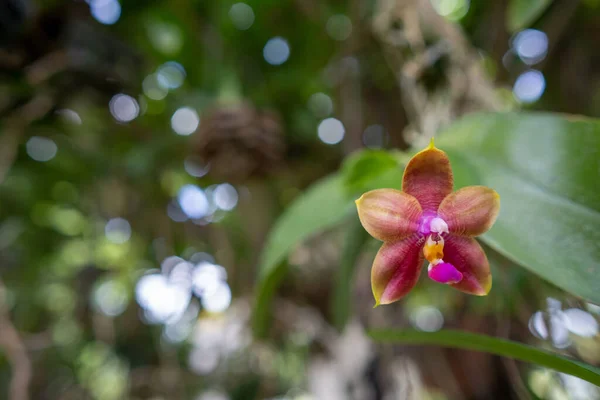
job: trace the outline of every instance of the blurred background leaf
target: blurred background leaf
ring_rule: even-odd
[[[261,256],[257,299],[254,309],[254,329],[257,336],[265,336],[271,309],[270,302],[274,290],[282,276],[286,257],[293,247],[312,235],[339,224],[350,212],[354,200],[347,196],[340,176],[335,175],[326,178],[318,182],[297,199],[289,206],[276,223],[270,233]]]
[[[506,22],[509,32],[515,32],[530,27],[552,3],[554,0],[510,0],[507,10]]]

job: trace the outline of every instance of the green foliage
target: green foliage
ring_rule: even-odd
[[[369,336],[377,342],[414,345],[432,345],[484,352],[540,365],[564,373],[578,377],[596,385],[600,385],[600,369],[568,358],[558,354],[549,352],[519,343],[503,339],[478,334],[448,330],[444,330],[436,332],[425,332],[409,330],[377,330],[369,332]]]
[[[544,114],[511,113],[507,114],[480,114],[468,117],[451,126],[439,139],[437,145],[448,153],[452,163],[457,187],[481,184],[495,189],[501,196],[501,212],[495,225],[483,238],[492,248],[566,291],[596,303],[600,303],[597,261],[600,257],[600,230],[600,198],[597,186],[597,175],[600,168],[600,122],[593,120]]]
[[[551,4],[554,0],[511,0],[507,9],[506,22],[507,29],[511,32],[515,33],[528,27],[538,19]]]

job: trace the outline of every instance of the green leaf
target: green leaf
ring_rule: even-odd
[[[553,0],[511,0],[508,6],[506,18],[507,18],[506,22],[507,28],[510,32],[514,33],[528,27],[538,19],[550,5]]]
[[[298,198],[283,214],[278,220],[269,235],[261,256],[256,303],[254,309],[253,322],[255,334],[260,337],[266,333],[270,312],[270,302],[274,291],[285,274],[285,258],[294,246],[316,233],[323,231],[338,224],[347,216],[354,205],[354,199],[347,196],[341,175],[332,175],[317,182]]]
[[[363,150],[354,153],[345,159],[342,168],[344,183],[350,192],[361,193],[370,189],[369,185],[372,180],[391,170],[398,170],[402,173],[397,160],[392,153],[380,150]]]
[[[523,344],[503,339],[472,333],[448,330],[444,330],[436,332],[425,332],[410,330],[378,330],[369,332],[369,336],[375,341],[414,345],[433,345],[484,352],[517,360],[536,364],[580,378],[596,385],[600,385],[600,369],[560,355]]]
[[[355,214],[349,224],[347,228],[341,259],[334,282],[334,289],[331,306],[333,324],[341,333],[345,326],[351,313],[351,306],[352,302],[351,297],[355,267],[365,243],[370,238],[368,234],[361,224],[357,214]]]
[[[495,225],[483,238],[486,243],[505,256],[565,290],[600,305],[600,282],[597,278],[600,273],[600,192],[598,188],[598,174],[600,170],[600,122],[590,119],[535,113],[485,113],[469,116],[452,125],[435,143],[450,156],[457,187],[479,184],[494,188],[501,196],[501,211]]]

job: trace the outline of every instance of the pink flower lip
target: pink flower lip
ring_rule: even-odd
[[[430,264],[428,272],[429,277],[433,280],[437,282],[447,284],[451,284],[460,282],[463,278],[463,274],[455,268],[452,264],[446,262],[442,262],[434,265]]]

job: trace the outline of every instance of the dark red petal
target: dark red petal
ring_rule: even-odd
[[[371,276],[372,288],[377,305],[382,304],[388,304],[397,301],[409,292],[414,286],[418,280],[423,261],[422,249],[423,238],[416,234],[403,240],[384,244],[379,251],[373,264]]]
[[[445,197],[453,191],[453,176],[449,160],[445,152],[440,150],[434,146],[433,142],[425,149],[413,156],[407,165],[404,174],[402,187],[403,191],[415,197],[419,202],[423,210],[436,212],[440,204]]]
[[[445,240],[444,255],[444,261],[453,265],[463,276],[462,281],[450,285],[455,288],[466,293],[470,294],[483,296],[488,294],[492,285],[492,278],[489,263],[483,250],[477,241],[473,238],[453,235],[452,234]]]
[[[450,232],[458,235],[475,236],[480,235],[489,230],[495,221],[500,209],[500,200],[497,192],[484,186],[469,186],[452,193],[445,198],[440,205],[438,212],[439,216],[448,223],[448,228]]]

